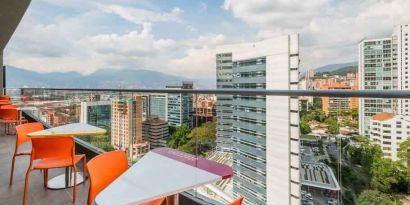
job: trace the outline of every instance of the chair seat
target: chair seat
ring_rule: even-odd
[[[60,158],[46,158],[38,161],[33,167],[35,169],[42,169],[57,168],[61,168],[73,165],[71,160],[70,159]],[[76,163],[82,159],[86,155],[75,155],[75,163]]]

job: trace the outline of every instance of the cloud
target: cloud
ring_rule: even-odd
[[[350,61],[357,61],[357,45],[360,40],[366,37],[383,36],[391,35],[394,26],[398,24],[403,24],[410,23],[410,15],[407,14],[410,9],[410,1],[406,0],[368,0],[364,1],[350,0],[337,1],[325,0],[257,0],[253,1],[239,0],[225,0],[223,8],[232,13],[233,16],[248,24],[249,26],[257,29],[257,38],[265,38],[292,33],[299,33],[301,40],[301,63],[302,69],[309,69],[326,64]]]
[[[168,21],[177,22],[182,22],[181,17],[180,19],[181,14],[182,16],[183,10],[177,7],[173,8],[170,12],[156,12],[148,10],[137,8],[125,7],[118,5],[99,5],[99,8],[104,12],[111,13],[115,14],[128,21],[137,24],[142,24],[145,22],[170,22]]]

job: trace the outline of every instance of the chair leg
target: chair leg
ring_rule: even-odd
[[[76,197],[76,192],[77,184],[76,186],[77,182],[77,171],[75,163],[73,167],[74,173],[74,177],[73,192],[73,203],[75,203]]]
[[[23,205],[27,205],[27,199],[28,189],[28,185],[29,175],[32,170],[31,169],[30,167],[27,171],[25,179],[25,183],[23,197]]]
[[[15,153],[12,158],[11,170],[10,175],[9,185],[11,186],[12,184],[14,172],[14,168],[16,155]]]
[[[44,173],[43,171],[44,177],[44,187],[47,188],[48,184],[48,169],[44,169]]]
[[[84,155],[83,162],[83,180],[84,180],[83,184],[85,187],[85,183],[88,172],[86,164],[86,158]]]

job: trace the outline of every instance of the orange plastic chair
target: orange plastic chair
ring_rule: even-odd
[[[15,148],[13,156],[12,161],[10,176],[10,180],[9,185],[12,185],[14,169],[15,159],[17,156],[30,155],[31,155],[31,149],[26,150],[22,151],[19,151],[19,146],[31,140],[27,135],[29,133],[42,130],[44,129],[43,125],[40,123],[29,123],[25,124],[16,126],[16,141]]]
[[[70,136],[61,136],[63,137],[37,138],[32,138],[32,150],[31,154],[30,163],[26,174],[24,191],[23,200],[23,205],[27,204],[28,181],[30,172],[34,170],[44,170],[44,187],[47,187],[48,175],[48,169],[56,168],[73,167],[74,173],[78,172],[77,171],[76,163],[83,159],[83,165],[84,169],[83,174],[84,180],[87,172],[86,163],[86,159],[85,155],[75,155],[75,148],[74,137]],[[73,202],[75,202],[76,196],[76,174],[74,174],[74,178],[73,193]],[[34,160],[38,160],[35,163]]]
[[[242,196],[238,198],[232,202],[227,205],[242,205],[242,204],[244,197],[242,197]]]
[[[90,184],[87,204],[92,205],[95,198],[99,193],[111,183],[128,169],[128,161],[125,152],[117,150],[118,151],[113,151],[104,153],[93,158],[87,163],[87,167],[90,179]],[[166,198],[161,198],[144,204],[142,205],[161,205]],[[107,162],[116,165],[107,170]]]
[[[20,107],[17,105],[11,104],[7,104],[9,105],[2,105],[1,104],[0,109],[15,109]]]
[[[10,125],[17,124],[21,124],[22,122],[20,119],[20,115],[18,110],[16,109],[0,109],[0,123],[5,124],[5,133],[7,134],[9,130],[10,126]]]
[[[0,100],[5,100],[10,101],[10,96],[3,95],[5,96],[0,96]]]

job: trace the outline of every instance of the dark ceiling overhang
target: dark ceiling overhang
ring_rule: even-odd
[[[30,3],[30,0],[0,0],[0,52],[4,49],[17,27]]]

